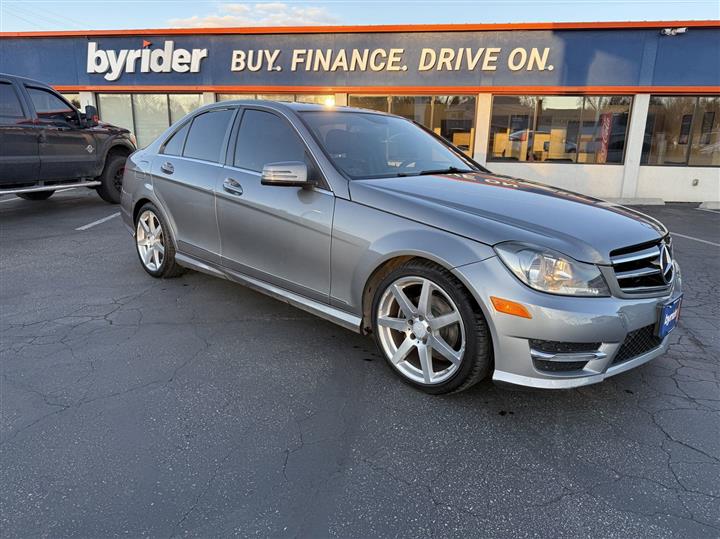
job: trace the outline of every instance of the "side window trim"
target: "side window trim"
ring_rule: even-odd
[[[233,137],[232,156],[227,165],[233,168],[254,173],[261,177],[261,172],[239,166],[235,164],[235,155],[237,147],[237,140],[246,111],[250,110],[272,114],[283,122],[291,129],[303,146],[306,154],[310,159],[316,172],[319,176],[318,188],[324,191],[332,192],[324,173],[319,165],[318,161],[312,152],[306,140],[298,130],[291,120],[284,115],[273,109],[256,106],[242,106],[242,113],[237,115],[240,117],[237,123],[237,128],[233,127],[234,139]],[[228,155],[231,153],[228,149]]]
[[[11,80],[0,78],[0,83],[9,85],[12,91],[17,99],[21,109],[22,115],[22,119],[32,119],[32,114],[30,110],[28,110],[27,105],[23,97],[22,93],[18,91],[17,85]],[[12,118],[9,116],[2,116],[6,118]]]

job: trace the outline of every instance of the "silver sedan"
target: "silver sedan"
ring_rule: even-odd
[[[492,174],[433,132],[401,117],[357,109],[254,101],[234,101],[205,106],[175,124],[148,147],[133,154],[125,167],[122,198],[123,219],[133,235],[142,268],[153,277],[170,278],[189,268],[244,284],[360,333],[371,334],[393,370],[407,383],[433,394],[464,390],[488,376],[501,382],[546,388],[568,388],[594,383],[644,363],[666,351],[669,333],[678,322],[682,282],[667,229],[657,221],[635,211],[546,185]]]

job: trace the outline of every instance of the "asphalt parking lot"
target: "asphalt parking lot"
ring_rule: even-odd
[[[685,296],[681,319],[669,353],[638,369],[585,389],[550,392],[507,389],[487,382],[456,396],[431,397],[400,383],[377,354],[371,341],[232,283],[191,272],[176,280],[153,280],[141,270],[129,235],[112,207],[87,190],[71,190],[40,203],[0,197],[0,330],[1,334],[0,523],[2,536],[130,536],[425,537],[429,536],[578,537],[719,537],[720,525],[720,214],[687,204],[643,208],[663,220],[674,233],[675,254],[683,269]]]

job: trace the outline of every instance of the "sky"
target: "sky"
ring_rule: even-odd
[[[55,1],[39,0],[0,0],[0,32],[22,31],[131,29],[185,27],[341,25],[452,23],[545,22],[583,21],[720,19],[720,0],[464,0],[417,0],[313,1],[285,0],[281,2],[266,2],[147,0],[100,1],[96,0]]]

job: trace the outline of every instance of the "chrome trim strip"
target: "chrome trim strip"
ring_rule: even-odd
[[[614,257],[611,257],[611,261],[613,265],[646,259],[660,256],[660,247],[654,246],[644,250]]]
[[[643,287],[621,287],[622,291],[629,294],[638,293],[650,293],[664,291],[670,290],[671,284],[665,286]]]
[[[179,264],[206,273],[234,281],[322,318],[332,322],[357,333],[361,333],[361,317],[352,314],[323,303],[305,297],[241,273],[223,268],[218,268],[185,254],[177,253],[176,260]]]
[[[84,181],[86,182],[66,183],[23,188],[7,189],[0,189],[0,195],[9,194],[13,194],[48,191],[62,189],[82,187],[92,187],[101,185],[101,181]]]
[[[622,272],[616,272],[617,279],[625,279],[639,277],[647,276],[661,273],[661,270],[658,268],[640,268],[642,269],[633,270]]]
[[[567,353],[548,353],[530,348],[530,354],[533,360],[534,359],[546,361],[565,362],[586,361],[603,359],[607,358],[607,354],[601,351],[593,352]]]

